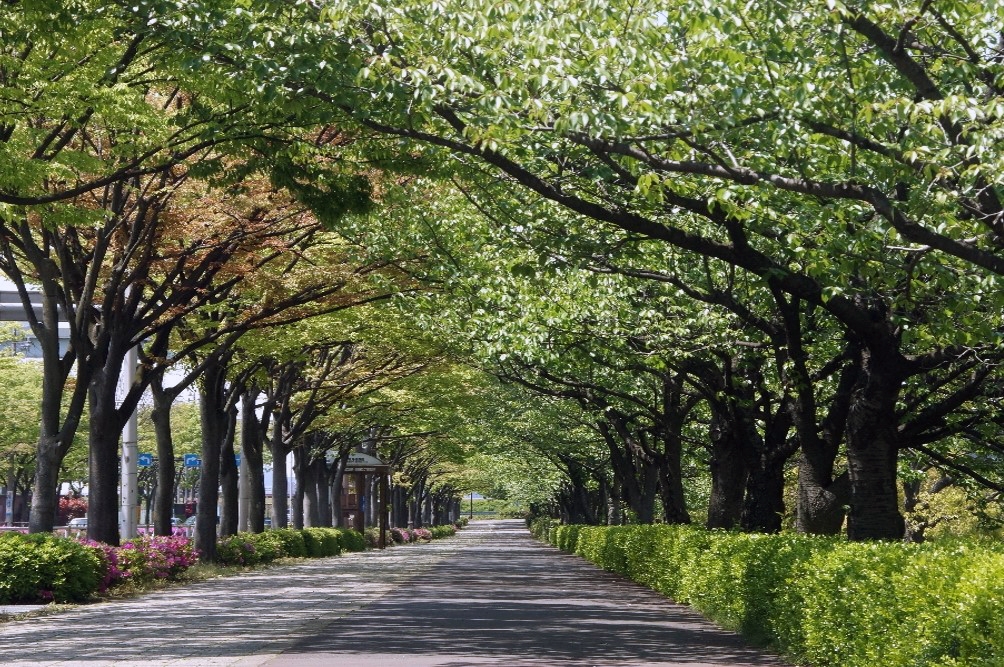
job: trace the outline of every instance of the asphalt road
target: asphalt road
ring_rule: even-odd
[[[87,605],[62,613],[0,624],[0,666],[128,665],[201,666],[461,667],[466,665],[640,667],[671,665],[730,667],[783,667],[785,663],[703,620],[698,614],[655,593],[532,539],[520,521],[486,521],[474,523],[454,538],[268,569],[168,590],[129,600]]]

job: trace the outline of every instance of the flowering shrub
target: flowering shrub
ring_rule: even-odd
[[[390,532],[393,542],[398,543],[407,543],[412,541],[412,534],[407,528],[392,528]]]
[[[429,529],[423,528],[413,528],[412,532],[414,536],[413,541],[421,540],[429,540],[433,539],[433,534]]]
[[[60,496],[58,504],[57,514],[61,523],[67,522],[71,519],[86,516],[87,510],[87,498],[67,496]]]
[[[238,534],[221,538],[217,541],[217,561],[221,564],[247,566],[258,564],[262,561],[252,537],[246,533],[238,533]]]
[[[106,565],[106,572],[100,588],[102,591],[124,580],[128,580],[143,583],[158,580],[177,580],[183,572],[196,563],[198,555],[190,539],[182,536],[158,537],[144,536],[127,541],[117,548],[87,540],[87,545],[100,550],[103,554]]]

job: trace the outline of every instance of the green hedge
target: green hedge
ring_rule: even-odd
[[[240,533],[220,539],[217,545],[217,561],[225,565],[240,565],[251,566],[272,561],[284,557],[322,557],[335,556],[344,551],[363,551],[366,545],[361,533],[345,529],[323,528],[308,528],[300,530],[285,528],[265,531],[261,533]]]
[[[340,535],[340,531],[333,528],[306,528],[301,531],[303,535],[308,557],[325,557],[338,555],[341,551],[339,539]]]
[[[342,551],[353,552],[364,551],[367,545],[365,536],[359,531],[347,529],[339,529],[339,544]]]
[[[50,534],[25,535],[18,533],[0,534],[0,603],[5,604],[32,602],[68,602],[85,600],[97,590],[107,570],[107,565],[101,551],[70,539],[55,537]]]
[[[998,667],[1004,663],[1004,547],[1000,543],[946,542],[917,545],[894,543],[851,543],[838,539],[789,534],[765,535],[731,533],[676,526],[629,526],[611,527],[557,526],[542,522],[531,526],[534,533],[565,550],[582,555],[603,568],[623,574],[678,601],[692,605],[713,620],[762,643],[769,643],[799,661],[819,666],[862,667],[936,666]]]

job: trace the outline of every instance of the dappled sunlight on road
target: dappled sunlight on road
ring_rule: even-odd
[[[11,667],[135,665],[173,667],[331,666],[336,667],[455,667],[481,665],[540,667],[580,665],[638,667],[661,665],[780,667],[783,662],[748,647],[741,639],[706,622],[699,615],[621,577],[601,571],[585,561],[533,540],[520,521],[486,521],[473,524],[454,538],[261,570],[123,600],[84,606],[63,613],[0,624],[0,665]]]
[[[619,576],[603,572],[583,560],[534,541],[519,523],[500,522],[488,540],[465,549],[461,554],[363,609],[329,624],[317,637],[303,641],[269,666],[308,664],[341,665],[394,664],[394,656],[408,656],[398,665],[465,665],[488,664],[528,665],[730,665],[771,666],[783,663],[748,647],[736,635],[718,629],[697,614]]]

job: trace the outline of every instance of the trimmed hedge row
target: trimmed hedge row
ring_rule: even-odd
[[[737,630],[756,641],[770,644],[800,661],[819,666],[861,667],[938,666],[992,667],[1004,663],[1004,545],[990,542],[958,541],[915,545],[899,543],[851,543],[841,539],[790,534],[772,535],[742,534],[679,526],[557,526],[545,521],[530,525],[535,534],[566,551],[575,552],[607,570],[617,572],[695,608],[725,627]]]
[[[322,557],[335,556],[345,551],[363,551],[367,547],[363,534],[353,530],[328,528],[307,528],[300,530],[287,528],[270,530],[260,533],[241,533],[220,539],[217,546],[217,559],[221,564],[250,566],[270,562],[282,557]]]

